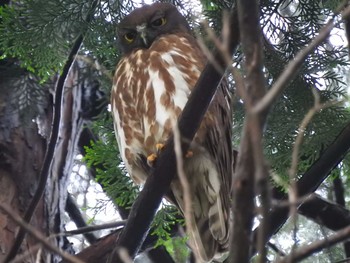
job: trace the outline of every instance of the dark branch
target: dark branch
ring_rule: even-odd
[[[339,174],[334,178],[333,182],[333,186],[336,203],[345,208],[346,203],[345,202],[344,186],[340,176],[340,174]],[[350,243],[349,241],[345,241],[343,244],[344,249],[346,257],[350,257]]]
[[[29,223],[44,192],[50,168],[51,164],[55,151],[55,147],[57,142],[59,130],[59,126],[61,117],[61,104],[63,93],[65,81],[72,65],[83,41],[84,33],[81,33],[78,37],[74,43],[66,62],[62,70],[62,72],[57,82],[55,91],[54,112],[51,135],[49,141],[42,168],[40,173],[38,187],[28,208],[25,213],[23,218],[26,223]],[[26,233],[25,229],[21,227],[17,235],[14,243],[4,261],[6,263],[12,260],[16,256],[24,238]],[[91,10],[87,17],[86,21],[88,22],[92,20],[94,11],[97,5],[98,1],[97,0],[93,2]]]
[[[291,254],[279,261],[276,261],[279,263],[298,262],[310,256],[315,253],[320,251],[325,248],[327,248],[349,238],[350,236],[350,228],[348,225],[347,227],[321,240],[318,240],[310,244],[301,247],[294,250]]]
[[[66,204],[66,210],[68,214],[72,221],[76,224],[77,228],[86,227],[87,225],[80,211],[72,197],[68,192]],[[92,244],[96,242],[97,238],[93,233],[84,233],[83,235],[90,244]]]
[[[175,263],[171,256],[168,253],[163,246],[159,247],[158,247],[149,251],[148,254],[149,258],[153,261],[151,262],[160,263]]]
[[[328,201],[324,199],[316,194],[312,194],[299,208],[299,213],[317,223],[322,226],[324,226],[334,231],[337,231],[349,225],[350,225],[350,211],[346,209],[342,206]]]
[[[345,207],[345,201],[344,188],[343,183],[341,179],[339,173],[333,180],[333,186],[335,199],[336,203],[344,207]]]
[[[122,227],[126,224],[126,220],[122,220],[120,221],[114,221],[114,222],[97,225],[86,226],[84,227],[78,228],[74,230],[68,231],[62,232],[64,233],[59,233],[59,235],[68,236],[83,234],[90,233],[96,231],[120,227]]]
[[[298,192],[300,196],[304,196],[308,194],[313,193],[319,186],[327,177],[334,168],[342,161],[344,157],[350,149],[350,122],[342,131],[337,137],[331,145],[323,152],[319,158],[301,178],[297,183],[298,188]],[[286,207],[282,208],[274,209],[271,213],[271,222],[269,231],[266,242],[270,237],[278,231],[288,218],[290,208]],[[286,194],[279,191],[275,190],[274,195],[275,198],[281,200],[289,200]],[[254,240],[256,240],[257,234],[260,228],[254,231]]]
[[[170,183],[176,174],[176,163],[173,138],[170,138],[164,151],[160,156],[157,162],[155,169],[148,178],[143,189],[132,207],[127,225],[121,234],[117,243],[118,247],[125,247],[131,256],[135,257],[149,229],[152,220],[161,202],[163,196],[167,193]],[[193,138],[198,128],[218,85],[222,78],[224,72],[218,72],[212,64],[208,63],[202,73],[183,111],[179,121],[179,128],[181,136],[185,139],[182,145],[182,151],[186,153],[189,147],[189,143]],[[231,55],[237,46],[239,37],[238,32],[238,23],[234,12],[230,12],[232,13],[230,21],[231,36],[228,49]],[[221,56],[220,52],[215,52],[215,57],[216,61],[222,68],[226,68],[225,58]],[[110,262],[121,262],[117,257],[118,252],[116,247]]]
[[[255,200],[256,194],[260,196],[262,203],[262,227],[259,233],[259,255],[264,259],[266,254],[265,243],[266,230],[269,224],[268,219],[269,208],[270,202],[268,186],[268,175],[263,154],[262,139],[262,129],[266,120],[267,114],[267,109],[260,113],[253,114],[251,110],[254,105],[264,96],[266,91],[262,60],[263,56],[262,47],[262,30],[260,26],[260,22],[258,1],[254,0],[240,0],[238,3],[238,12],[240,35],[243,50],[245,57],[244,71],[246,76],[245,80],[240,88],[237,84],[237,89],[243,96],[245,111],[245,118],[238,158],[238,163],[233,182],[233,225],[231,233],[230,256],[230,262],[249,262],[252,244],[251,239],[254,216]]]
[[[86,248],[76,255],[75,256],[81,260],[88,263],[96,263],[107,262],[108,257],[112,252],[115,247],[115,243],[119,236],[122,229],[118,229],[112,233],[99,239],[96,243]],[[148,234],[140,250],[140,251],[144,251],[148,250],[148,252],[152,254],[153,257],[157,257],[158,260],[162,258],[165,260],[156,261],[154,262],[159,263],[168,262],[169,256],[165,250],[161,249],[162,246],[154,252],[150,252],[154,249],[149,250],[151,248],[153,248],[156,243],[158,238],[156,235]],[[173,225],[169,231],[169,234],[173,237],[178,236],[178,225]],[[63,260],[59,263],[67,263],[69,261]]]

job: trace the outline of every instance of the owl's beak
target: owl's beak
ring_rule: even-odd
[[[146,47],[147,46],[148,48],[148,43],[146,33],[144,30],[141,34],[141,37]]]
[[[147,26],[146,24],[142,24],[142,25],[136,27],[137,32],[140,33],[141,38],[144,43],[146,47],[148,47],[148,43],[149,45],[147,38],[147,34],[146,32]]]

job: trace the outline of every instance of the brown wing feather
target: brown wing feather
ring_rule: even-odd
[[[226,250],[228,246],[229,236],[230,200],[230,191],[232,172],[232,159],[231,126],[232,122],[230,104],[230,95],[228,91],[226,81],[223,81],[217,91],[191,146],[193,153],[193,157],[184,160],[184,170],[191,188],[192,202],[192,213],[194,224],[191,228],[190,241],[192,248],[197,251],[197,255],[202,262],[208,262],[219,252]],[[182,187],[178,179],[175,179],[171,186],[172,191],[177,202],[178,207],[184,212],[184,204]]]
[[[215,120],[216,125],[208,126],[206,131],[206,135],[203,144],[215,162],[219,177],[221,189],[220,190],[220,197],[222,204],[222,208],[225,215],[225,222],[220,222],[225,224],[226,234],[224,239],[219,243],[223,248],[227,248],[228,244],[229,226],[230,200],[232,176],[232,138],[231,134],[232,128],[232,121],[231,98],[228,88],[228,84],[224,78],[220,85],[214,99],[211,104],[208,112],[215,116]]]

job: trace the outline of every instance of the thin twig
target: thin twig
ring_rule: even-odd
[[[114,228],[118,227],[123,226],[126,224],[127,220],[122,220],[120,221],[119,221],[108,223],[98,225],[82,227],[77,229],[56,234],[55,236],[69,236],[87,233],[101,230],[106,229]]]
[[[322,110],[345,102],[345,100],[332,100],[321,104],[319,98],[319,94],[318,96],[313,89],[313,93],[315,98],[315,103],[313,107],[308,112],[304,117],[298,129],[298,134],[293,147],[292,156],[291,167],[289,170],[290,181],[292,182],[296,182],[297,171],[299,155],[301,145],[303,141],[304,135],[305,132],[308,125],[311,121],[315,114]],[[290,198],[290,203],[297,203],[296,201],[298,197],[297,193],[292,189],[289,189],[295,192],[292,194],[295,195]]]
[[[42,247],[40,247],[37,253],[36,258],[36,263],[40,263],[41,261],[42,254],[43,250]]]
[[[321,240],[316,241],[310,244],[294,250],[292,254],[285,257],[278,261],[275,262],[277,263],[281,263],[296,262],[306,258],[319,251],[327,247],[329,247],[349,238],[350,236],[350,226],[349,226],[337,232],[332,235]]]
[[[40,249],[42,248],[42,244],[41,243],[35,244],[37,245],[32,246],[24,252],[21,254],[16,256],[11,262],[12,263],[19,263],[26,262],[25,259],[32,255]]]
[[[186,224],[186,232],[190,240],[190,245],[193,246],[192,242],[191,233],[193,233],[193,227],[194,221],[193,223],[192,208],[192,199],[190,186],[188,180],[184,171],[183,160],[183,155],[181,147],[181,141],[180,134],[177,123],[173,118],[172,122],[174,141],[174,148],[176,160],[177,173],[181,183],[183,190],[184,213]],[[197,249],[191,249],[194,253],[196,259],[199,258]]]
[[[268,92],[262,99],[259,103],[256,104],[253,110],[256,112],[261,112],[270,107],[273,102],[282,92],[288,85],[293,78],[300,69],[305,60],[308,55],[312,53],[314,49],[324,41],[329,35],[331,31],[340,21],[335,22],[335,14],[334,17],[328,21],[324,27],[320,30],[318,35],[304,48],[298,52],[294,59],[290,61],[284,70],[271,88]],[[340,14],[344,19],[350,17],[350,7],[348,7]]]
[[[48,241],[46,237],[45,237],[39,232],[23,220],[19,215],[15,214],[9,206],[0,203],[0,209],[4,211],[6,214],[10,216],[13,221],[14,221],[33,237],[38,241],[47,249],[52,252],[73,263],[84,263],[84,262],[60,249],[54,245],[49,242]]]
[[[340,103],[340,101],[329,101],[325,103],[321,104],[320,101],[320,97],[318,93],[315,89],[311,89],[314,97],[314,105],[308,112],[304,117],[298,129],[298,134],[296,138],[295,142],[293,146],[292,156],[291,167],[288,172],[289,174],[289,178],[290,184],[289,188],[288,195],[290,206],[290,212],[291,220],[294,226],[294,236],[296,236],[297,228],[298,212],[297,214],[298,207],[297,176],[297,172],[299,160],[300,147],[301,147],[307,127],[316,113],[323,109]],[[294,250],[294,244],[292,250]],[[291,257],[293,254],[291,252]]]

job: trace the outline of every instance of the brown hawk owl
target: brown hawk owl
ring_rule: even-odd
[[[191,33],[190,28],[185,19],[173,5],[164,3],[156,3],[151,5],[146,5],[132,12],[122,20],[118,26],[118,37],[123,56],[116,68],[111,95],[111,102],[116,134],[121,156],[130,175],[136,183],[144,183],[148,175],[143,161],[148,157],[154,157],[159,151],[159,145],[165,144],[172,131],[172,124],[180,115],[206,63],[206,58]],[[231,123],[230,97],[226,84],[221,84],[190,147],[193,156],[184,159],[184,171],[188,179],[191,189],[193,218],[194,225],[189,238],[191,246],[199,257],[201,262],[208,262],[218,253],[225,250],[228,246],[229,224],[229,209],[230,187],[232,168]],[[175,204],[184,212],[183,190],[178,178],[175,178],[170,187],[175,199]]]

